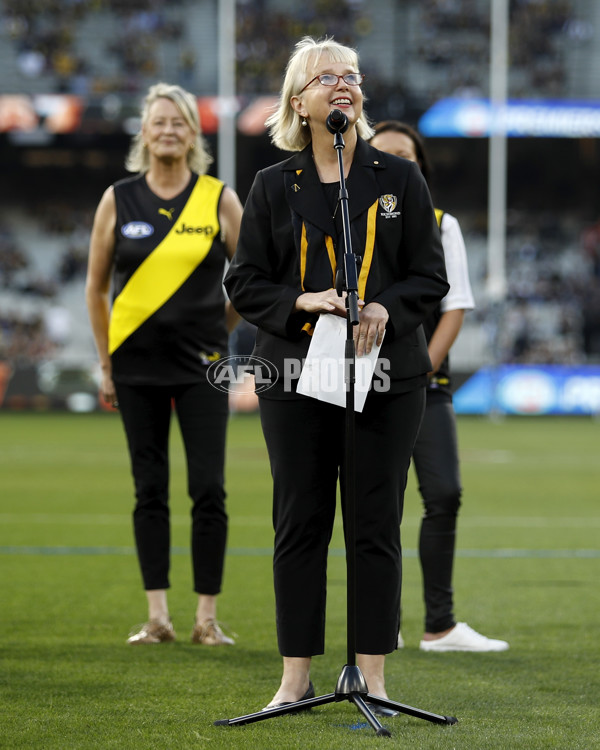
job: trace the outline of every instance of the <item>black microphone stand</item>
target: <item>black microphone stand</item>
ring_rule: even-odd
[[[216,720],[213,725],[233,726],[252,723],[309,709],[320,705],[347,700],[359,709],[378,736],[392,737],[390,731],[383,726],[369,707],[368,703],[435,723],[449,725],[456,724],[458,720],[454,717],[435,714],[369,693],[366,681],[356,662],[356,505],[355,478],[355,367],[356,355],[353,334],[353,326],[358,324],[358,280],[356,258],[352,251],[348,205],[348,195],[345,183],[342,151],[346,147],[342,134],[347,128],[347,117],[339,110],[333,110],[327,121],[327,127],[334,135],[334,148],[337,152],[340,178],[339,204],[341,208],[344,244],[343,269],[338,269],[336,276],[336,289],[340,297],[346,291],[347,333],[345,346],[344,378],[346,389],[345,439],[346,511],[345,526],[347,585],[347,662],[339,676],[334,693],[301,700],[231,719]]]

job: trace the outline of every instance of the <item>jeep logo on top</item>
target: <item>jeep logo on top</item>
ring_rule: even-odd
[[[197,227],[189,226],[184,223],[181,227],[174,230],[175,234],[194,234],[192,233],[211,235],[214,231],[213,227],[209,225],[204,227],[200,226]]]

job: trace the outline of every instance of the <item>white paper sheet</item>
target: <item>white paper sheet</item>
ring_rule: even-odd
[[[346,407],[346,385],[344,377],[345,361],[345,346],[347,334],[346,318],[331,314],[321,314],[315,327],[305,363],[296,388],[298,393],[342,407]],[[371,353],[355,358],[355,380],[354,405],[355,411],[362,412],[372,380],[378,357],[380,346],[374,344]]]

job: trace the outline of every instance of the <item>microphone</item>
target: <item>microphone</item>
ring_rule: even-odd
[[[331,111],[326,120],[326,126],[330,133],[334,134],[337,133],[344,133],[348,127],[348,118],[340,109],[335,109]]]

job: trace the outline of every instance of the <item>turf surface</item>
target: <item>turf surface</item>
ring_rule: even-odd
[[[172,433],[172,483],[173,543],[171,612],[179,638],[175,644],[135,649],[124,644],[130,628],[145,619],[145,602],[133,547],[131,524],[132,487],[121,424],[115,415],[1,414],[0,419],[0,564],[2,568],[2,636],[0,640],[0,748],[253,748],[347,749],[378,745],[432,749],[591,749],[599,747],[600,649],[598,633],[600,554],[599,460],[600,423],[585,419],[459,419],[464,494],[455,573],[456,616],[487,635],[508,639],[512,648],[501,654],[422,654],[417,648],[422,628],[423,610],[416,548],[420,503],[412,475],[408,486],[403,534],[405,561],[402,630],[407,646],[387,659],[389,697],[425,710],[459,717],[459,724],[448,728],[405,716],[386,722],[392,739],[377,738],[354,707],[345,701],[313,709],[309,714],[277,718],[244,727],[214,727],[212,721],[256,711],[271,699],[280,677],[280,658],[276,652],[271,574],[270,477],[257,416],[234,415],[229,426],[227,480],[230,534],[224,586],[218,617],[239,635],[232,649],[209,649],[189,643],[195,600],[191,589],[185,468],[178,431]],[[331,542],[326,655],[315,659],[312,675],[318,695],[332,692],[346,658],[345,571],[340,523]]]

